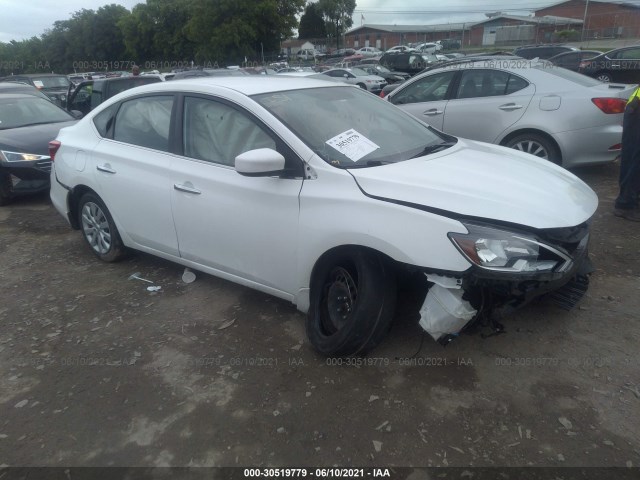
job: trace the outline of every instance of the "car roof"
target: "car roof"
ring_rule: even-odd
[[[0,99],[16,99],[39,98],[43,100],[44,100],[44,98],[37,96],[25,93],[8,93],[0,92]]]
[[[212,87],[217,87],[235,91],[248,96],[258,94],[292,90],[301,90],[309,88],[330,88],[338,86],[349,86],[342,83],[334,83],[319,79],[304,78],[281,75],[249,75],[251,76],[215,77],[199,77],[183,79],[179,81],[161,82],[137,87],[133,94],[147,92],[182,91],[198,91],[205,92]]]
[[[44,73],[39,73],[35,74],[17,74],[13,76],[20,77],[32,78],[49,77],[66,77],[68,76],[64,74]],[[7,77],[3,77],[6,79],[7,78],[11,78],[11,76]]]

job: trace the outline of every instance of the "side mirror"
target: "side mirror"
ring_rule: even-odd
[[[79,119],[83,118],[84,115],[83,112],[82,112],[78,110],[71,110],[70,113],[74,118]]]
[[[285,168],[285,159],[280,153],[268,148],[262,148],[245,152],[239,155],[235,159],[235,167],[237,172],[243,175],[256,177],[267,176],[272,176],[281,174]]]
[[[348,74],[345,73],[343,76],[345,77],[343,78],[349,78]]]

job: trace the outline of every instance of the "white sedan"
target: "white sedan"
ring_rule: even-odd
[[[361,355],[381,342],[393,321],[396,298],[396,278],[408,272],[422,275],[426,296],[419,324],[439,342],[447,342],[469,323],[490,317],[496,309],[516,307],[548,291],[560,292],[584,274],[590,219],[596,210],[597,197],[587,185],[566,170],[532,156],[506,148],[469,141],[442,134],[386,102],[355,87],[311,79],[262,76],[201,78],[159,83],[128,90],[100,105],[74,126],[63,129],[51,145],[51,198],[56,209],[83,235],[90,250],[107,263],[122,258],[129,249],[142,251],[289,300],[307,314],[306,329],[311,345],[324,355]]]
[[[381,76],[371,74],[364,70],[359,68],[335,68],[322,72],[322,75],[337,79],[349,84],[356,85],[378,95],[387,84],[387,81]]]
[[[384,52],[377,48],[373,47],[363,47],[355,51],[356,56],[357,55],[361,55],[364,57],[370,57],[379,56],[383,54]]]

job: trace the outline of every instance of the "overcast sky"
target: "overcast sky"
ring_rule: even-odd
[[[526,15],[528,11],[544,7],[558,2],[554,0],[485,0],[481,2],[476,0],[357,0],[357,4],[354,16],[354,27],[360,26],[364,15],[364,23],[375,24],[397,24],[448,23],[478,21],[486,18],[484,12],[499,11],[515,14]],[[52,27],[54,21],[69,19],[71,14],[84,8],[96,10],[103,5],[113,3],[119,4],[129,9],[142,1],[136,0],[0,0],[0,41],[20,40],[43,34],[45,30]],[[640,3],[640,0],[627,0],[631,3]]]

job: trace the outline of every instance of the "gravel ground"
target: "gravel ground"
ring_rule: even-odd
[[[290,466],[295,465],[350,466],[640,466],[640,368],[638,323],[640,303],[640,226],[611,215],[618,166],[614,164],[576,172],[597,191],[601,202],[593,224],[591,255],[596,269],[586,298],[569,313],[544,300],[528,306],[505,320],[506,333],[496,336],[464,335],[444,349],[423,334],[417,322],[420,297],[410,290],[402,293],[394,327],[383,345],[355,365],[323,358],[314,353],[305,339],[303,317],[291,304],[198,272],[195,283],[184,284],[180,266],[141,253],[117,264],[101,264],[53,208],[46,196],[21,200],[0,210],[0,466]],[[134,272],[162,287],[158,292],[147,292],[148,283],[127,279]]]

